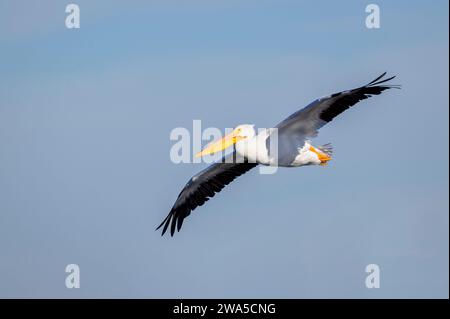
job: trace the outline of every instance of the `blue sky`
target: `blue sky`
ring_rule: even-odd
[[[184,297],[339,298],[448,297],[449,244],[448,79],[448,1],[376,1],[381,10],[381,29],[369,30],[364,26],[366,1],[214,1],[75,1],[81,8],[81,29],[65,29],[65,1],[0,1],[0,297],[108,297],[167,298]],[[186,180],[203,168],[204,164],[173,164],[170,160],[170,131],[177,126],[191,128],[193,119],[201,119],[204,127],[230,128],[242,122],[268,128],[317,97],[367,83],[385,70],[398,76],[395,82],[403,85],[402,91],[392,91],[365,101],[323,128],[315,144],[332,142],[336,153],[329,166],[279,170],[275,175],[246,174],[190,216],[175,238],[163,238],[153,229],[165,217]],[[367,289],[364,284],[366,264],[377,263],[381,270],[381,289]],[[65,288],[65,265],[75,263],[81,267],[81,289]]]

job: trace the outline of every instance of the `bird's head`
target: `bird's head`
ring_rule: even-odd
[[[254,125],[250,124],[241,124],[236,127],[231,133],[218,140],[213,142],[208,145],[200,152],[196,154],[196,157],[200,157],[206,155],[215,153],[226,149],[239,142],[253,138],[256,134],[255,130]]]

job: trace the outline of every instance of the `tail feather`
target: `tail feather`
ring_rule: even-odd
[[[321,146],[317,147],[318,149],[327,155],[331,157],[331,156],[333,152],[333,148],[331,143],[326,143],[328,144],[325,144]]]

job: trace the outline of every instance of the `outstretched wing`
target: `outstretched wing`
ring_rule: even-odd
[[[395,76],[383,79],[387,72],[385,72],[374,80],[366,85],[354,89],[333,94],[329,96],[317,99],[302,109],[294,113],[276,126],[278,129],[278,138],[279,152],[283,152],[287,154],[296,150],[303,145],[306,139],[317,136],[318,130],[343,112],[359,102],[372,96],[381,94],[385,90],[393,88],[400,88],[399,86],[382,84],[395,78]]]
[[[163,226],[162,234],[163,236],[170,224],[171,227],[170,232],[173,237],[176,228],[179,232],[185,218],[197,207],[202,205],[236,178],[259,164],[255,163],[249,163],[245,160],[229,162],[229,157],[219,162],[211,165],[191,178],[180,193],[176,201],[168,215],[158,227],[157,230]],[[229,155],[234,157],[234,154]]]

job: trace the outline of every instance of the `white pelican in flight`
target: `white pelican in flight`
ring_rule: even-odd
[[[180,230],[184,220],[196,208],[202,205],[236,178],[260,164],[282,167],[296,167],[308,165],[325,165],[331,158],[332,150],[330,144],[317,147],[312,146],[309,139],[317,136],[318,130],[334,118],[360,101],[372,96],[381,94],[384,90],[400,87],[396,85],[382,84],[391,80],[396,76],[383,79],[386,72],[366,85],[317,99],[302,109],[294,113],[276,126],[277,138],[277,152],[273,152],[269,145],[274,129],[266,129],[257,134],[254,125],[245,124],[237,126],[232,132],[221,139],[209,145],[195,156],[201,156],[218,152],[234,145],[234,152],[218,162],[211,165],[190,179],[180,193],[170,212],[157,229],[163,227],[162,236],[170,226],[171,235]]]

